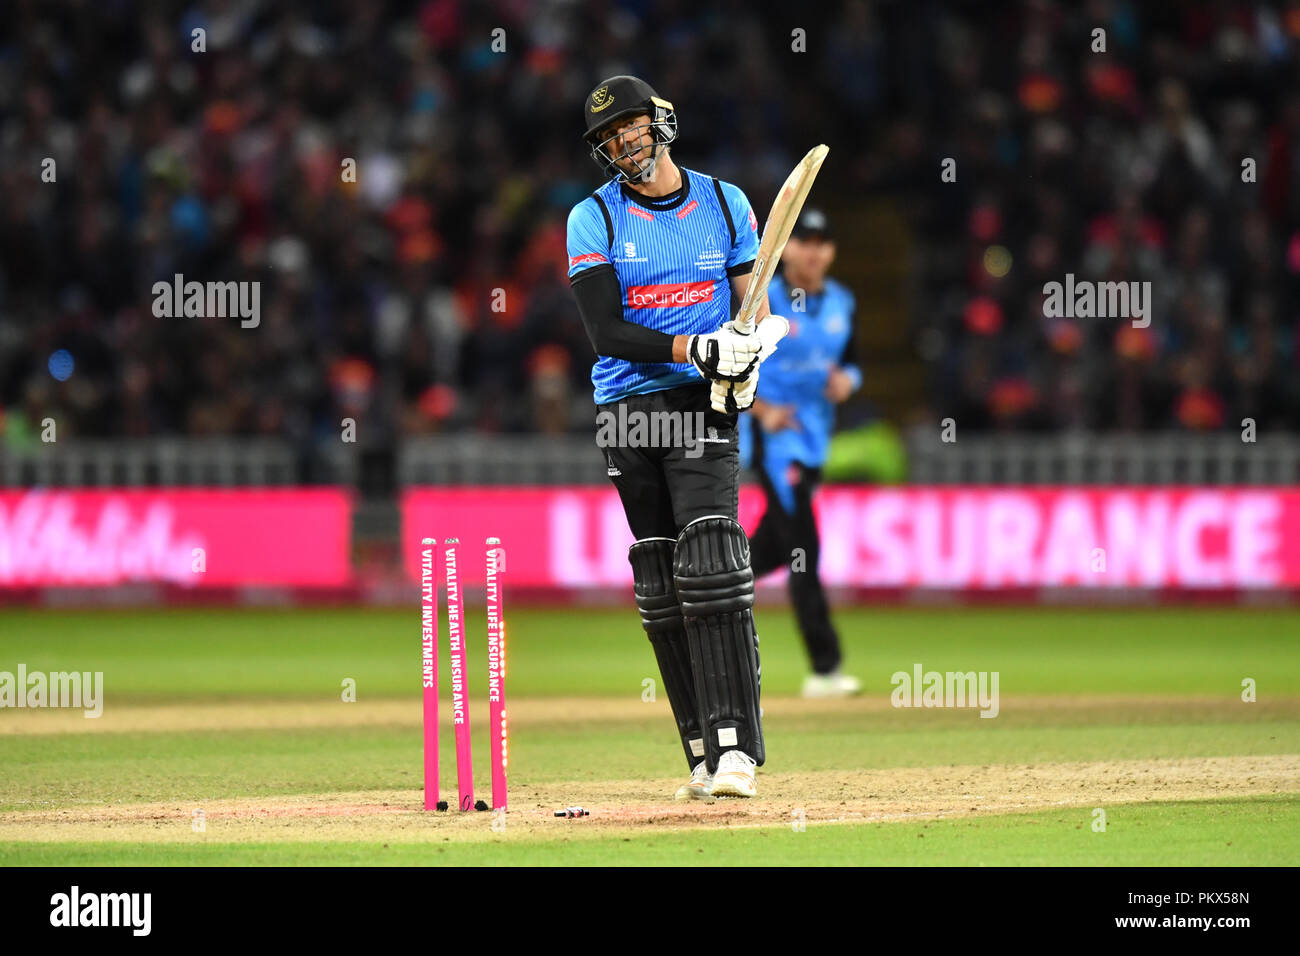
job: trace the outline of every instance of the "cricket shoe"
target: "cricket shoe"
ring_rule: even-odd
[[[740,750],[730,750],[723,753],[719,759],[717,772],[713,775],[711,795],[715,797],[754,797],[757,792],[755,776],[756,761]]]
[[[841,673],[837,670],[825,675],[817,674],[809,674],[803,683],[802,694],[803,698],[842,698],[859,694],[862,690],[862,683],[857,677]]]
[[[689,781],[678,788],[674,796],[675,800],[679,802],[699,801],[704,802],[712,802],[711,793],[714,776],[708,772],[706,760],[700,760],[693,770]]]

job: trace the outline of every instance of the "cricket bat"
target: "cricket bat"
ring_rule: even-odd
[[[812,148],[790,173],[777,195],[766,221],[747,290],[735,320],[737,330],[747,333],[754,331],[756,314],[767,293],[768,286],[816,176],[830,148],[823,144]]]

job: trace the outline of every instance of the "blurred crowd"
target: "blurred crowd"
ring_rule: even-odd
[[[928,366],[930,411],[974,428],[1240,430],[1248,417],[1260,428],[1300,428],[1300,4],[1231,2],[1170,4],[1091,2],[1077,6],[1024,2],[990,16],[951,17],[938,23],[932,76],[944,91],[924,121],[902,120],[893,131],[930,177],[940,156],[957,158],[957,180],[940,190],[907,176],[920,242],[913,318],[915,343]],[[1044,317],[1044,284],[1065,281],[1068,273],[1078,280],[1150,282],[1148,326],[1119,319]]]
[[[688,2],[427,2],[279,4],[257,0],[96,4],[18,0],[0,28],[0,376],[0,401],[10,437],[52,415],[74,435],[271,434],[307,443],[338,438],[343,418],[355,419],[361,445],[382,445],[403,434],[456,429],[561,431],[591,428],[590,349],[568,287],[564,229],[568,210],[603,181],[582,140],[581,103],[598,78],[623,71],[661,78],[682,116],[682,150],[716,174],[775,188],[793,160],[778,134],[795,101],[778,95],[781,77],[766,68],[760,12],[740,2],[705,12]],[[151,285],[179,273],[188,281],[260,281],[262,319],[254,330],[228,318],[154,318]],[[55,160],[56,182],[41,181],[44,159]],[[204,29],[204,52],[194,52],[196,28]]]
[[[0,34],[0,425],[11,442],[24,440],[48,416],[80,436],[279,435],[306,446],[338,438],[343,418],[354,418],[362,446],[387,447],[399,436],[451,430],[568,432],[591,429],[590,349],[567,286],[564,227],[568,209],[602,181],[581,142],[581,101],[599,78],[624,71],[646,77],[677,105],[680,162],[743,185],[762,217],[769,197],[809,142],[830,141],[837,164],[818,195],[831,208],[875,195],[905,210],[913,274],[910,315],[860,314],[859,321],[907,323],[925,380],[914,405],[916,417],[952,416],[972,427],[1220,428],[1245,415],[1298,425],[1300,262],[1300,4],[1009,3],[855,2],[810,5],[672,0],[426,0],[367,2],[10,0]],[[1066,275],[1153,282],[1152,324],[1042,319],[1041,285]],[[187,280],[261,282],[260,324],[244,329],[236,318],[155,318],[152,285],[179,273]],[[942,158],[956,158],[956,182],[940,181]],[[1091,53],[1094,26],[1105,29],[1106,53]],[[1242,159],[1256,161],[1256,182],[1242,183]]]

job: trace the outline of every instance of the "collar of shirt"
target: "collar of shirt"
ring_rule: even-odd
[[[666,211],[674,209],[682,205],[689,196],[690,188],[690,181],[687,171],[682,167],[678,167],[682,177],[682,183],[678,189],[662,197],[648,198],[632,190],[626,183],[620,183],[620,187],[623,197],[647,209],[654,211]]]

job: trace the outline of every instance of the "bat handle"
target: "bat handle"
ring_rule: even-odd
[[[755,297],[751,286],[746,292],[734,321],[737,331],[743,334],[752,334],[756,328],[755,315],[757,311],[757,304],[753,301]]]
[[[735,327],[741,334],[752,334],[756,328],[755,316],[758,310],[758,298],[756,284],[751,274],[751,280],[747,287],[735,320]],[[767,287],[767,282],[762,282],[762,295],[766,297]]]

